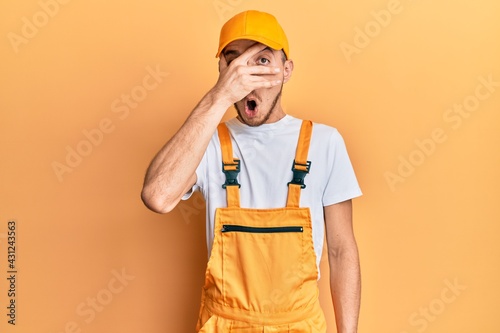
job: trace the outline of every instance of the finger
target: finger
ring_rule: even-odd
[[[276,86],[281,84],[282,81],[279,79],[269,79],[257,76],[251,76],[246,83],[247,88],[251,88],[253,90],[261,88],[268,88]]]
[[[263,88],[270,88],[281,85],[281,80],[272,80],[268,81],[265,81],[257,82],[252,85],[252,90],[255,90]]]
[[[275,75],[281,72],[281,70],[279,67],[263,66],[246,66],[245,69],[246,73],[252,75]]]
[[[279,75],[279,68],[266,67],[262,66],[251,66],[253,67],[240,66],[239,70],[240,70],[240,80],[243,84],[252,83],[262,83],[279,81],[280,84],[283,78],[282,75]]]
[[[256,43],[249,47],[249,48],[234,60],[238,62],[237,63],[245,64],[246,65],[249,59],[250,59],[255,55],[267,48],[267,46],[257,42]]]

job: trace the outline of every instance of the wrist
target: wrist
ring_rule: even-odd
[[[212,106],[224,109],[225,112],[229,107],[233,105],[232,101],[229,100],[226,95],[221,92],[215,87],[208,92],[207,97],[209,98],[209,102]]]

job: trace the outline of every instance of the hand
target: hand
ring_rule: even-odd
[[[270,88],[281,84],[281,80],[277,80],[275,75],[281,71],[280,67],[262,66],[253,66],[249,65],[249,60],[258,53],[267,48],[261,44],[257,43],[249,48],[243,53],[228,64],[223,54],[221,54],[219,65],[220,76],[217,82],[213,89],[216,97],[230,105],[234,104],[242,99],[254,90],[262,88]]]

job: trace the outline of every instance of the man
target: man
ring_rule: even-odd
[[[146,174],[142,195],[144,204],[156,213],[170,212],[181,199],[187,199],[194,190],[201,190],[207,202],[207,240],[210,256],[208,263],[197,332],[326,332],[326,322],[318,300],[318,270],[326,230],[332,294],[338,333],[353,333],[357,331],[360,297],[360,273],[357,247],[353,233],[351,199],[361,194],[341,136],[334,128],[297,119],[285,113],[281,105],[282,85],[290,80],[294,67],[285,33],[273,15],[257,11],[246,11],[233,17],[222,27],[218,51],[220,76],[216,84],[201,100],[175,135],[169,140],[152,161]],[[222,117],[232,104],[237,109],[237,117],[219,126]]]

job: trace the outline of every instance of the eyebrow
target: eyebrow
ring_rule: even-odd
[[[225,50],[223,53],[223,55],[227,58],[229,56],[234,56],[235,59],[237,57],[241,54],[238,51],[234,50]]]

